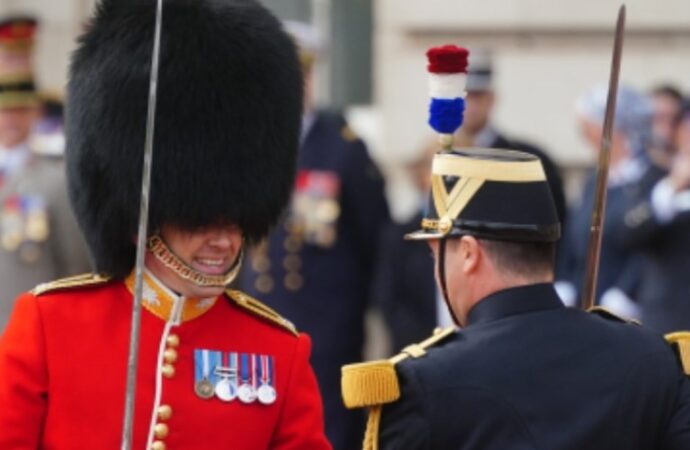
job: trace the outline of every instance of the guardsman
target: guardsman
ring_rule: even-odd
[[[406,347],[401,354],[391,359],[343,367],[343,396],[348,407],[371,407],[370,419],[364,445],[368,449],[501,449],[690,449],[690,383],[683,373],[678,357],[688,363],[688,342],[683,335],[674,336],[675,353],[662,336],[600,310],[589,312],[564,307],[553,286],[554,247],[559,236],[559,221],[541,162],[533,154],[497,149],[449,149],[436,155],[432,165],[432,191],[420,229],[407,238],[427,241],[433,253],[437,281],[455,321],[462,329],[440,331],[424,342]],[[432,89],[432,124],[446,136],[460,124],[444,116],[459,98],[462,87],[452,89]],[[449,65],[433,63],[432,80],[447,80]],[[453,51],[462,55],[461,49],[444,48],[430,55],[443,62]]]
[[[44,156],[31,142],[32,129],[39,114],[39,100],[34,83],[31,58],[37,24],[34,18],[19,16],[0,20],[0,288],[0,334],[8,320],[15,298],[21,293],[42,282],[91,270],[87,250],[69,204],[62,161]]]
[[[288,22],[285,27],[299,45],[305,88],[302,140],[298,158],[298,173],[289,210],[279,226],[253,253],[242,279],[241,287],[290,317],[299,328],[310,334],[314,341],[312,363],[323,394],[327,434],[336,450],[350,450],[358,445],[365,419],[360,413],[345,410],[339,395],[340,367],[347,362],[361,359],[364,339],[364,317],[367,306],[379,231],[388,216],[383,179],[367,153],[366,145],[354,134],[340,114],[316,109],[314,103],[314,65],[322,48],[321,41],[312,28],[304,24]]]
[[[244,293],[226,288],[239,271],[245,244],[262,238],[287,202],[294,177],[302,104],[302,75],[294,45],[276,18],[255,1],[165,0],[164,5],[148,238],[146,254],[132,448],[153,450],[176,449],[330,449],[323,431],[322,406],[317,384],[309,362],[311,340],[280,315]],[[0,347],[0,449],[36,449],[119,448],[123,418],[144,140],[156,1],[102,0],[72,60],[67,100],[67,159],[70,194],[100,275],[84,275],[42,285],[19,297]]]

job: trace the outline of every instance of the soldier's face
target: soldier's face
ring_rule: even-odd
[[[164,226],[160,232],[160,236],[174,254],[190,267],[203,274],[214,276],[221,276],[229,271],[233,266],[241,250],[243,241],[241,229],[234,225],[217,225],[194,231],[184,230],[174,226]],[[147,267],[169,288],[187,297],[204,298],[220,295],[225,287],[205,286],[199,286],[191,281],[183,279],[162,264],[154,257],[149,257],[146,262]]]
[[[9,148],[15,147],[28,139],[32,126],[38,116],[38,112],[37,108],[29,107],[16,107],[14,108],[0,108],[0,145]]]
[[[466,100],[466,108],[464,116],[463,128],[465,128],[472,134],[478,133],[488,124],[492,112],[495,98],[493,92],[489,91],[474,91],[467,93]]]

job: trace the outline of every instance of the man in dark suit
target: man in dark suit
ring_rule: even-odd
[[[305,86],[305,111],[303,117],[302,139],[297,164],[297,178],[289,210],[277,228],[251,255],[251,261],[242,278],[242,288],[251,295],[259,296],[269,305],[287,316],[313,339],[312,362],[323,396],[327,435],[335,450],[351,450],[358,447],[364,424],[364,415],[344,409],[339,393],[340,366],[348,362],[361,359],[364,340],[364,319],[380,227],[388,218],[383,179],[369,155],[364,142],[357,137],[340,114],[316,109],[313,100],[313,66],[317,48],[312,29],[300,24],[289,23],[287,29],[299,43]]]
[[[624,205],[624,219],[618,234],[619,240],[625,248],[644,253],[646,259],[645,270],[640,272],[639,287],[636,300],[641,310],[641,319],[646,326],[661,332],[668,332],[678,329],[690,329],[690,103],[687,103],[678,119],[677,140],[677,152],[674,158],[670,174],[655,184],[651,190],[641,192]]]
[[[620,243],[619,235],[629,200],[647,195],[653,186],[664,174],[663,170],[652,164],[647,152],[651,139],[652,108],[649,98],[629,86],[619,86],[614,128],[611,141],[611,161],[607,190],[607,210],[604,217],[600,271],[597,282],[597,302],[619,314],[633,318],[639,318],[639,310],[632,300],[635,296],[644,261],[642,254]],[[586,265],[587,247],[590,235],[591,214],[595,191],[595,174],[593,168],[585,182],[580,202],[570,212],[563,240],[558,270],[559,290],[564,300],[570,304],[578,303]],[[607,94],[607,86],[597,86],[581,96],[577,103],[578,118],[583,135],[593,151],[599,151]]]
[[[428,241],[434,256],[439,287],[461,331],[440,332],[422,344],[409,346],[393,359],[348,366],[343,369],[343,394],[346,405],[372,407],[364,448],[399,449],[533,450],[690,449],[690,384],[683,373],[676,354],[661,336],[602,311],[591,313],[564,307],[553,286],[554,254],[560,226],[541,163],[531,154],[485,149],[467,149],[436,155],[433,168],[435,184],[421,230],[407,237]],[[459,187],[473,186],[476,190],[469,198],[453,195]]]

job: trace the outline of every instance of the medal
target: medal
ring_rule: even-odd
[[[212,360],[217,361],[219,352],[195,349],[195,381],[194,390],[197,396],[203,399],[211,399],[214,395],[214,375],[212,374],[210,369]]]
[[[4,201],[2,211],[0,211],[0,221],[1,240],[3,248],[7,251],[11,252],[16,251],[24,239],[23,231],[23,218],[21,206],[21,199],[17,196],[11,196]]]
[[[227,402],[233,401],[237,396],[237,385],[236,381],[237,371],[237,353],[231,353],[226,355],[223,355],[223,357],[229,356],[230,362],[229,366],[224,365],[216,367],[215,373],[221,377],[221,380],[215,385],[215,395],[221,400]]]
[[[274,376],[273,357],[266,355],[260,355],[260,373],[261,385],[257,390],[258,400],[263,404],[268,405],[272,404],[276,401],[277,395],[275,388],[272,385]]]
[[[247,404],[252,403],[256,400],[257,396],[255,385],[255,355],[251,354],[241,353],[241,382],[237,393],[240,401]],[[252,365],[250,368],[250,358]]]
[[[205,399],[209,399],[213,397],[214,393],[214,388],[211,382],[207,379],[203,379],[195,383],[195,393],[201,398]]]
[[[39,196],[28,196],[22,199],[23,210],[25,211],[25,234],[28,239],[37,242],[43,242],[49,237],[49,230],[47,210],[45,205],[45,201]]]

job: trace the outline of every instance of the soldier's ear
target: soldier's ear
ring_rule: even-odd
[[[460,238],[457,253],[462,262],[461,270],[466,274],[471,274],[476,272],[480,268],[480,263],[485,256],[482,251],[479,241],[474,237],[465,235]]]

